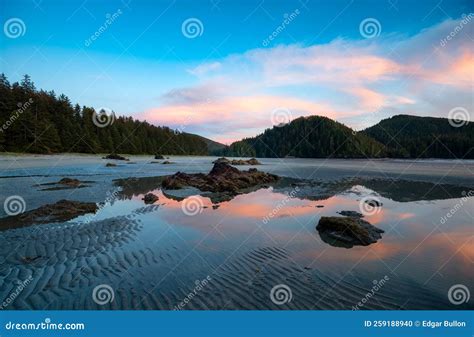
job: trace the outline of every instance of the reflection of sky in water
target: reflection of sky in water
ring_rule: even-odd
[[[290,198],[285,194],[272,192],[272,188],[264,189],[238,196],[230,201],[220,203],[218,209],[213,209],[210,199],[197,195],[203,206],[200,213],[190,217],[182,212],[182,202],[168,198],[159,190],[154,191],[160,198],[153,206],[145,205],[141,199],[143,195],[134,196],[131,200],[118,200],[107,204],[94,216],[93,220],[100,220],[115,216],[125,216],[133,214],[145,225],[139,235],[141,243],[163,247],[184,247],[190,251],[194,249],[203,257],[216,258],[222,260],[236,252],[241,253],[257,247],[282,247],[291,252],[291,259],[297,264],[310,269],[352,271],[367,270],[378,275],[401,275],[417,283],[443,293],[453,282],[468,284],[472,278],[472,265],[474,258],[474,244],[472,240],[472,212],[474,204],[474,198],[427,201],[397,202],[380,196],[370,190],[358,185],[345,192],[320,201]],[[376,195],[383,204],[378,213],[364,217],[367,221],[385,230],[381,240],[367,247],[356,247],[349,249],[334,247],[322,242],[315,228],[322,215],[334,215],[343,210],[359,211],[359,200],[366,195]],[[458,203],[463,205],[444,223],[440,220]],[[85,217],[80,217],[72,222],[83,221]],[[318,209],[317,205],[325,206]]]

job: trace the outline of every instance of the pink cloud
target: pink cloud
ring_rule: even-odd
[[[197,83],[193,86],[173,89],[164,96],[160,106],[147,109],[140,117],[154,123],[211,135],[215,139],[228,142],[256,134],[273,125],[272,112],[276,109],[287,109],[293,119],[300,116],[317,115],[348,121],[359,129],[375,123],[382,118],[373,113],[379,111],[384,113],[383,118],[396,113],[414,113],[446,117],[449,105],[472,107],[471,91],[473,82],[474,60],[470,39],[461,34],[451,41],[449,46],[441,49],[439,41],[450,33],[459,20],[448,20],[408,38],[394,35],[374,41],[363,40],[351,41],[339,39],[323,45],[306,46],[298,45],[282,45],[274,48],[258,49],[226,57],[196,66],[187,71],[197,77]],[[443,91],[443,101],[440,105],[438,95]],[[363,119],[370,112],[371,118]]]

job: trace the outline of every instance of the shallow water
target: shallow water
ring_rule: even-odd
[[[121,177],[162,175],[176,172],[175,165],[148,164],[149,158],[107,171],[100,160],[92,160],[77,168],[74,163],[56,167],[54,175],[40,165],[25,170],[44,174],[35,183],[55,182],[66,173],[89,175],[87,180],[96,180],[95,186],[71,191],[40,191],[31,188],[30,177],[4,178],[0,180],[2,188],[14,178],[18,184],[15,191],[32,190],[30,197],[38,206],[69,194],[73,200],[78,192],[86,201],[89,194],[104,202],[96,214],[79,217],[66,223],[44,224],[0,232],[0,299],[8,298],[31,274],[32,280],[6,308],[12,309],[270,309],[474,309],[474,299],[457,306],[448,300],[448,290],[458,283],[473,291],[473,265],[474,257],[473,228],[474,198],[470,196],[469,172],[446,160],[438,167],[432,162],[424,180],[439,179],[429,173],[454,165],[453,174],[445,182],[462,181],[468,184],[454,186],[384,180],[337,184],[321,194],[311,195],[302,186],[270,187],[240,195],[229,201],[214,205],[205,197],[194,195],[182,200],[176,200],[152,185],[107,198],[97,194],[118,190],[112,180]],[[350,249],[333,246],[323,241],[315,228],[321,216],[335,216],[342,210],[360,211],[360,201],[368,196],[380,200],[383,206],[371,211],[363,218],[385,231],[378,242],[368,246],[356,246]],[[97,304],[92,295],[94,288],[106,284],[114,290],[114,300],[103,305]],[[181,158],[171,158],[186,172],[207,171],[211,166],[211,158],[193,158],[198,162],[185,169]],[[279,306],[270,296],[272,288],[282,285],[291,290],[291,300]],[[350,168],[336,168],[341,162],[331,162],[323,170],[332,171],[331,180],[343,179]],[[296,159],[295,164],[286,170],[297,172],[286,176],[302,175],[309,166]],[[150,189],[160,197],[154,205],[144,205],[142,195]],[[283,172],[284,167],[271,160],[258,169]],[[23,169],[8,169],[4,175],[19,176]],[[135,165],[142,165],[141,171],[127,168]],[[102,176],[90,176],[95,171]],[[371,175],[369,170],[361,173]]]

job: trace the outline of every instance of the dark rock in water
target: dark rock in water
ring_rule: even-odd
[[[150,164],[160,164],[160,162],[158,161],[151,161]]]
[[[382,237],[381,235],[384,231],[359,218],[353,217],[321,217],[321,218],[316,228],[318,231],[323,241],[332,245],[335,246],[350,248],[356,245],[366,246],[376,242]]]
[[[141,199],[144,200],[145,204],[153,204],[155,202],[159,199],[159,197],[152,193],[148,193]]]
[[[161,159],[165,159],[164,156],[160,155],[161,154],[156,154],[154,157],[154,159],[160,160]]]
[[[325,206],[323,205],[317,205],[314,207],[318,208],[322,208]]]
[[[338,213],[344,216],[359,218],[362,218],[363,216],[364,215],[356,211],[346,210],[344,210],[339,212]]]
[[[365,203],[373,207],[379,207],[383,205],[382,203],[377,200],[373,199],[368,199],[364,201],[366,202]]]
[[[124,157],[117,154],[110,154],[104,157],[103,158],[103,159],[120,160],[129,161],[129,159]]]
[[[220,157],[222,158],[219,158],[213,162],[214,164],[219,163],[224,163],[234,165],[261,165],[261,164],[256,158],[252,158],[247,160],[238,159],[230,160],[224,157]]]
[[[69,178],[62,178],[62,179],[58,181],[58,185],[59,184],[76,187],[80,185],[81,185],[81,181],[77,179]]]
[[[95,213],[99,207],[94,203],[65,200],[61,200],[53,204],[47,204],[33,210],[21,214],[0,219],[0,229],[9,228],[13,228],[31,225],[32,224],[45,223],[60,222],[67,221],[82,215],[90,213]]]
[[[271,174],[260,172],[255,169],[251,169],[247,171],[241,171],[233,167],[226,163],[215,163],[211,171],[207,175],[202,173],[194,174],[188,174],[180,172],[166,178],[162,183],[162,187],[166,189],[180,189],[186,186],[191,186],[197,188],[202,191],[221,193],[229,195],[236,195],[241,190],[259,185],[272,183],[278,181],[278,176]]]
[[[174,162],[168,161],[166,160],[161,163],[166,165],[167,164],[176,164]]]
[[[230,163],[230,160],[224,157],[220,157],[222,158],[218,158],[217,160],[213,161],[213,164],[220,163]]]
[[[219,208],[221,206],[217,204],[218,205],[213,205],[212,207],[214,210]]]
[[[89,183],[93,183],[93,181],[81,181],[77,179],[71,178],[63,178],[57,182],[46,183],[35,185],[36,186],[53,186],[41,189],[41,191],[52,191],[70,189],[89,187],[90,186],[85,184]]]
[[[117,165],[113,163],[108,163],[104,166],[109,167],[116,167]]]

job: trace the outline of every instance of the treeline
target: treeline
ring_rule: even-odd
[[[383,157],[400,158],[421,158],[474,159],[474,124],[466,121],[455,121],[444,118],[421,117],[405,115],[399,115],[383,120],[378,124],[360,132],[356,132],[342,124],[325,117],[315,116],[297,118],[287,125],[266,129],[263,134],[233,143],[221,153],[228,156],[259,157],[285,157],[322,158],[379,158]]]
[[[399,115],[383,120],[379,123],[363,131],[364,134],[375,139],[386,146],[389,152],[389,157],[406,158],[419,158],[474,159],[474,123],[465,121],[460,121],[450,120],[443,118],[423,117],[404,115]]]
[[[111,112],[100,111],[96,112],[93,108],[72,104],[68,97],[64,95],[56,95],[54,91],[37,90],[30,77],[26,74],[21,82],[10,84],[6,76],[1,73],[0,78],[0,151],[39,153],[75,152],[84,153],[170,154],[179,155],[207,155],[208,151],[206,142],[200,136],[175,131],[167,127],[159,127],[127,117],[116,117],[112,121]]]
[[[386,155],[385,146],[365,135],[353,132],[353,130],[342,124],[325,117],[317,116],[297,118],[288,124],[268,129],[262,134],[252,138],[247,138],[233,144],[223,151],[226,156],[285,157],[322,158],[351,158],[382,157]]]

